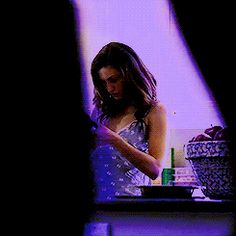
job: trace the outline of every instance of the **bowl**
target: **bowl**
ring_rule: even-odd
[[[235,198],[235,186],[233,186],[233,178],[232,157],[230,153],[228,141],[215,141],[208,141],[190,142],[184,146],[185,159],[189,161],[196,177],[197,182],[205,196],[211,199],[230,199]]]
[[[142,197],[153,198],[191,198],[193,191],[198,187],[190,186],[170,186],[154,185],[146,186],[148,185],[143,185],[141,186],[137,186],[141,191]]]

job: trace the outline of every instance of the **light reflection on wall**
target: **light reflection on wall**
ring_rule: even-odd
[[[225,125],[216,103],[200,72],[196,66],[182,35],[170,10],[170,4],[168,0],[148,0],[118,0],[75,0],[80,12],[80,21],[82,41],[82,47],[85,64],[85,78],[83,78],[84,96],[84,104],[86,112],[90,113],[92,109],[93,88],[90,73],[90,66],[94,57],[101,48],[103,46],[111,41],[119,41],[128,44],[136,51],[155,77],[158,83],[157,91],[160,99],[167,107],[169,120],[169,128],[181,129],[206,128],[212,125]]]

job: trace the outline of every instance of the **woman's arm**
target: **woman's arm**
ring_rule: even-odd
[[[149,127],[148,132],[149,142],[149,154],[145,153],[139,150],[128,143],[120,136],[116,133],[104,126],[99,127],[96,132],[99,140],[104,143],[110,143],[120,151],[123,156],[127,158],[127,160],[135,166],[141,171],[147,175],[153,180],[157,178],[159,174],[161,166],[161,162],[163,158],[165,149],[166,139],[166,131],[167,127],[166,116],[166,112],[164,106],[160,104],[158,104],[151,110],[147,117],[147,122]]]

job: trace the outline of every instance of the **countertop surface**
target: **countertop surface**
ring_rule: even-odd
[[[97,201],[95,204],[95,209],[99,211],[150,211],[171,212],[175,211],[198,212],[235,212],[236,200],[231,200],[227,199],[221,200],[214,200],[207,198],[202,198],[198,197],[185,199],[181,198],[154,198],[132,197],[121,197],[116,200],[102,201]]]

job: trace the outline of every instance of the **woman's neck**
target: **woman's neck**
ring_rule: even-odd
[[[135,106],[131,105],[129,105],[127,106],[114,117],[117,117],[124,116],[128,115],[133,114],[137,111],[136,110]]]

